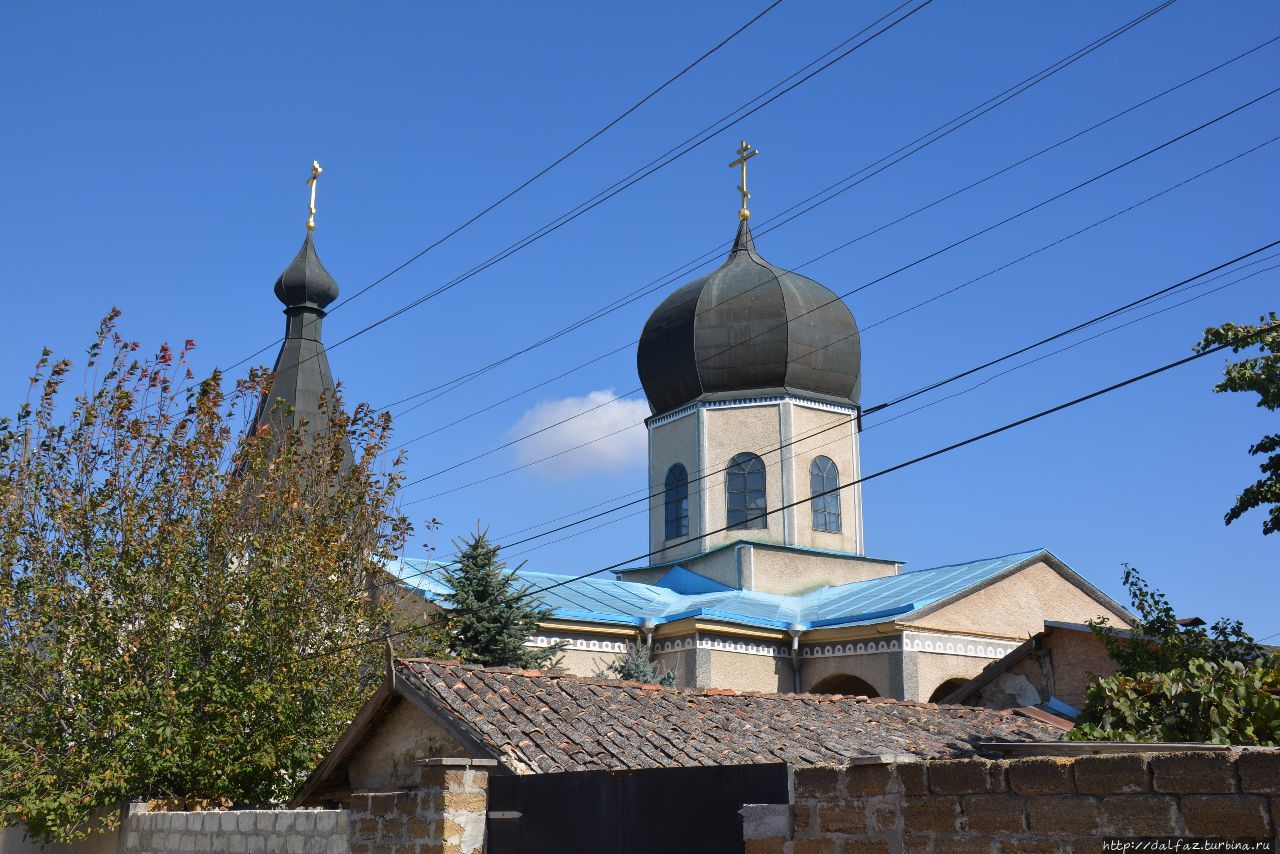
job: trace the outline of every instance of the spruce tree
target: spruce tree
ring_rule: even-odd
[[[525,647],[526,643],[542,621],[552,616],[552,610],[535,597],[529,596],[530,586],[517,584],[516,570],[508,570],[506,564],[499,558],[500,546],[491,543],[484,531],[478,530],[473,537],[455,542],[458,553],[458,560],[445,569],[445,579],[452,592],[443,597],[447,604],[446,635],[445,642],[450,652],[462,662],[484,665],[530,668],[553,667],[558,663],[564,644],[559,643],[543,648]]]
[[[596,675],[602,678],[613,678],[671,687],[675,685],[678,675],[675,668],[665,668],[650,658],[650,650],[648,646],[628,641],[624,651]]]

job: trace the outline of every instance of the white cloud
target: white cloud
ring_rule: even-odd
[[[651,413],[645,400],[616,399],[613,390],[590,391],[586,396],[543,400],[525,412],[507,434],[508,440],[543,430],[514,446],[518,464],[526,464],[560,452],[566,452],[536,467],[538,474],[557,477],[574,477],[589,473],[610,472],[645,464],[647,452],[646,428],[641,422]]]

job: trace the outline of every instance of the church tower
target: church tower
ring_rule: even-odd
[[[859,332],[851,311],[835,293],[813,280],[770,264],[757,250],[748,223],[745,161],[756,153],[744,143],[732,165],[743,169],[738,231],[728,258],[720,268],[674,291],[657,308],[646,322],[638,350],[638,371],[653,415],[647,420],[649,447],[651,569],[634,571],[628,580],[653,581],[672,564],[727,587],[789,593],[820,584],[834,584],[897,573],[899,563],[865,559],[860,486],[859,432],[860,356]]]
[[[284,339],[273,369],[273,384],[261,401],[255,420],[255,426],[269,425],[279,431],[301,423],[304,434],[326,430],[330,418],[324,408],[335,399],[335,386],[321,334],[326,307],[338,298],[338,285],[319,259],[314,243],[316,182],[322,170],[318,163],[313,163],[312,176],[308,182],[311,188],[311,200],[306,237],[298,254],[273,285],[275,295],[284,304],[286,320]]]

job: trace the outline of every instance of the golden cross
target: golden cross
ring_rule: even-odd
[[[747,207],[747,201],[752,197],[747,189],[747,160],[759,154],[759,150],[751,149],[747,142],[743,140],[737,152],[740,157],[729,164],[731,168],[740,166],[742,178],[738,188],[741,198],[741,208],[739,212],[739,220],[744,221],[749,219],[750,213]]]
[[[311,176],[306,182],[310,187],[310,195],[309,218],[307,224],[307,228],[309,232],[314,230],[315,226],[316,202],[316,189],[317,179],[323,170],[317,161],[313,161]]]

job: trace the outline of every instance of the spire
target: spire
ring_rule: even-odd
[[[738,253],[743,252],[753,256],[758,256],[751,231],[748,222],[746,218],[741,218],[730,254],[731,258]]]
[[[326,407],[335,400],[336,388],[322,339],[322,321],[326,315],[325,308],[338,298],[339,287],[319,258],[313,240],[315,205],[315,183],[321,169],[313,160],[312,176],[307,183],[311,189],[311,204],[305,239],[297,255],[275,282],[274,293],[285,306],[286,325],[284,339],[275,363],[271,388],[264,396],[255,419],[255,427],[269,426],[281,430],[302,423],[304,433],[314,434],[327,428],[329,413],[322,409],[322,399]]]

